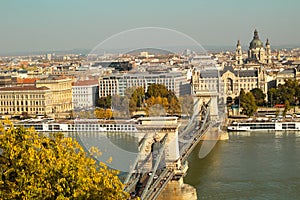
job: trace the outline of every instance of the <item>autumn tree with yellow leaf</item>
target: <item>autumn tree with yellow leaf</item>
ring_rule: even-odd
[[[113,117],[113,113],[111,109],[106,109],[98,108],[96,109],[95,109],[94,113],[96,117],[96,118],[101,119],[111,119]]]
[[[179,101],[177,97],[172,90],[168,90],[166,86],[161,84],[151,84],[150,86],[149,84],[148,90],[146,94],[147,112],[153,105],[157,104],[161,105],[168,113],[172,115],[179,114],[181,113],[181,106]]]
[[[64,138],[62,134],[56,134],[51,137],[46,137],[35,132],[33,129],[17,128],[12,127],[6,130],[2,126],[0,129],[0,199],[64,199],[102,199],[106,200],[115,199],[128,199],[128,194],[123,191],[123,185],[117,176],[117,171],[108,169],[104,164],[97,164],[96,161],[89,156],[78,143],[70,138]]]

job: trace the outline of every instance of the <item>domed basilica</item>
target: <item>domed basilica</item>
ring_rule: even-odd
[[[246,63],[251,64],[267,64],[267,65],[271,64],[271,50],[269,40],[267,39],[265,46],[264,48],[263,42],[259,39],[258,31],[256,30],[255,29],[254,34],[252,41],[250,43],[248,53],[248,57],[247,59],[243,59],[243,55],[241,45],[239,40],[238,40],[235,56],[236,65],[242,65]]]

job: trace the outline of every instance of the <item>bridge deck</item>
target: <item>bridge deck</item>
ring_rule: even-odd
[[[202,106],[201,111],[195,113],[198,117],[194,116],[189,124],[188,128],[183,130],[179,135],[179,143],[180,157],[179,159],[181,163],[181,170],[184,171],[183,169],[187,159],[190,154],[199,142],[204,134],[209,130],[209,128],[213,126],[213,123],[209,122],[210,108],[209,110],[206,106]],[[178,171],[171,168],[164,168],[163,170],[158,172],[154,172],[156,176],[147,174],[142,175],[136,183],[137,183],[136,189],[134,193],[136,196],[140,196],[142,200],[152,200],[157,198],[161,192],[166,186],[169,181],[173,179],[178,179],[185,175],[185,173],[178,173]],[[199,120],[199,116],[201,116],[202,120]],[[143,191],[144,189],[148,190],[144,193]],[[209,101],[208,105],[211,103]]]

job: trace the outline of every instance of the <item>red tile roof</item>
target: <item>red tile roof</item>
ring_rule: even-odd
[[[18,78],[17,81],[18,84],[34,84],[36,80],[39,80],[39,78]]]

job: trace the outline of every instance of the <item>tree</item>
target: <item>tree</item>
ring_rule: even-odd
[[[148,115],[155,116],[165,115],[166,113],[167,107],[166,107],[162,104],[166,104],[165,100],[166,101],[167,101],[166,98],[161,98],[160,96],[156,97],[152,96],[146,100],[146,112]]]
[[[171,98],[169,105],[169,114],[173,115],[176,114],[180,114],[181,110],[181,107],[177,98]]]
[[[275,117],[277,118],[279,116],[280,112],[279,108],[278,110],[277,108],[275,112]]]
[[[261,89],[257,88],[255,88],[250,91],[253,95],[255,99],[256,105],[261,106],[265,105],[265,98],[266,96]]]
[[[298,86],[295,88],[295,103],[294,101],[295,105],[299,104],[300,96],[300,85],[296,85]]]
[[[112,113],[111,109],[107,109],[97,108],[96,110],[95,108],[94,114],[96,118],[101,119],[111,119],[113,117],[113,113]]]
[[[117,171],[108,169],[103,163],[96,164],[96,161],[86,154],[82,147],[75,141],[70,138],[64,138],[62,134],[56,134],[51,137],[41,136],[32,129],[21,128],[11,128],[7,130],[1,129],[0,134],[0,199],[47,199],[45,200],[55,199],[128,199],[128,194],[123,191],[123,185],[117,176]]]
[[[143,87],[139,87],[134,91],[133,96],[135,96],[137,100],[136,102],[137,106],[137,107],[141,107],[143,106],[143,102],[145,97],[145,91]]]
[[[256,112],[257,108],[257,106],[255,102],[255,99],[252,93],[250,92],[249,92],[245,94],[244,90],[241,90],[240,97],[240,106],[241,106],[243,110],[242,109],[242,113],[250,117],[251,116]]]
[[[165,85],[159,84],[153,84],[149,85],[147,92],[147,98],[154,96],[152,97],[159,97],[157,96],[163,97],[167,97],[169,93],[169,92]]]
[[[239,96],[234,99],[234,103],[240,105],[241,104],[241,100],[244,99],[246,94],[245,93],[244,89],[241,89],[240,94]]]
[[[276,91],[278,91],[274,88],[272,88],[268,90],[268,101],[271,107],[275,106],[274,105],[274,102],[276,102],[277,96]]]
[[[152,96],[146,100],[146,106],[147,104],[146,110],[147,110],[155,104],[156,104],[156,98],[153,96]]]
[[[287,100],[291,103],[295,102],[294,101],[295,93],[295,88],[291,88],[286,85],[279,85],[278,89],[277,87],[276,95],[277,99],[276,103],[281,104],[285,104],[283,103]]]
[[[168,99],[165,97],[163,98],[162,99],[162,106],[166,109],[168,109],[169,105]]]
[[[142,109],[147,111],[145,112],[149,114],[149,109],[156,104],[161,105],[161,107],[153,109],[159,109],[164,108],[168,113],[172,114],[179,113],[181,110],[180,102],[174,93],[166,88],[166,86],[161,84],[151,84],[148,88],[147,93],[145,93],[145,91],[143,87],[134,87],[126,89],[125,93],[125,97],[129,98],[128,99],[128,110],[132,113],[138,109],[139,108],[140,109],[146,105],[145,110],[144,108]]]
[[[239,101],[241,101],[245,98],[246,94],[244,90],[245,89],[241,89],[239,99]]]
[[[145,96],[145,92],[143,87],[133,87],[129,89],[124,93],[129,97],[129,108],[130,112],[133,112],[137,110],[137,107],[140,107],[140,109],[143,105],[144,98]]]
[[[280,85],[276,88],[271,88],[268,92],[268,100],[272,107],[275,104],[285,104],[286,101],[293,105],[296,105],[300,98],[300,87],[298,81],[294,80],[286,80],[285,83],[286,84]]]
[[[283,115],[284,118],[286,116],[287,112],[291,109],[290,104],[290,103],[287,99],[284,103],[284,107],[285,105],[283,112],[282,116]]]
[[[106,108],[111,108],[111,105],[112,101],[111,96],[106,96],[108,97],[101,97],[98,99],[98,103],[97,106],[101,108],[108,109]]]
[[[113,117],[113,113],[112,113],[111,109],[106,109],[105,112],[105,119],[111,119]]]
[[[181,112],[181,108],[179,100],[173,91],[167,89],[165,85],[159,84],[151,84],[148,88],[147,95],[146,93],[147,99],[151,99],[147,104],[147,106],[153,105],[150,103],[153,103],[153,96],[155,100],[154,102],[161,105],[167,110],[169,114],[177,114]],[[166,100],[167,98],[167,102]]]

